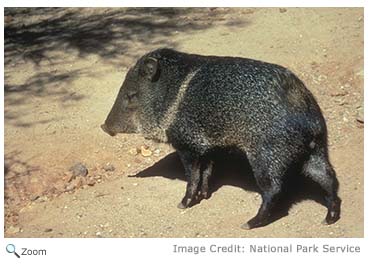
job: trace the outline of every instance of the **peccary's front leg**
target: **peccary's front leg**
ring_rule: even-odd
[[[209,183],[209,177],[211,176],[213,169],[214,162],[211,160],[206,160],[202,162],[202,168],[201,177],[202,181],[201,188],[201,196],[206,199],[209,198],[209,186],[208,181]]]
[[[178,152],[181,160],[185,170],[185,174],[187,181],[187,186],[185,195],[181,202],[181,203],[178,204],[178,208],[184,209],[185,208],[189,207],[191,203],[195,198],[196,195],[198,191],[200,180],[200,161],[198,157],[194,157],[194,156],[187,152]]]

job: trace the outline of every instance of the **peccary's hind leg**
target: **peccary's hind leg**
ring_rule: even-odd
[[[178,152],[181,160],[184,167],[186,179],[187,179],[187,184],[185,196],[183,197],[182,201],[178,204],[178,208],[183,209],[189,207],[191,203],[194,199],[198,191],[200,180],[200,159],[197,157],[195,157],[189,153],[185,152]]]
[[[241,227],[244,229],[251,229],[264,226],[270,223],[271,219],[271,213],[273,208],[275,204],[278,199],[278,195],[280,192],[281,188],[278,186],[274,186],[269,188],[262,191],[262,204],[258,211],[257,215],[251,219]]]
[[[341,201],[337,194],[339,185],[336,176],[336,174],[329,162],[327,156],[322,153],[318,154],[311,154],[310,158],[305,162],[304,167],[304,173],[314,181],[318,183],[326,193],[325,198],[327,204],[328,212],[325,219],[325,224],[332,224],[339,220],[340,216],[340,211]]]
[[[258,185],[262,192],[262,203],[258,211],[257,215],[247,222],[246,224],[242,225],[242,229],[250,229],[258,227],[264,226],[270,223],[271,219],[272,210],[277,201],[278,201],[279,195],[282,189],[280,180],[283,176],[284,170],[281,168],[283,164],[270,164],[270,162],[260,163],[256,164],[252,164],[253,169],[255,178]]]
[[[201,196],[206,199],[209,197],[209,177],[210,177],[212,173],[213,167],[214,162],[211,160],[206,160],[202,162],[202,170],[201,177],[202,181],[201,186]]]

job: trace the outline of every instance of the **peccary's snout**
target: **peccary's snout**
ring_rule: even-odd
[[[102,124],[101,127],[102,130],[111,136],[115,136],[117,133],[110,131],[106,125],[107,124]]]

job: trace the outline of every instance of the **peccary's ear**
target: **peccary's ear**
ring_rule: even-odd
[[[154,82],[158,80],[160,75],[160,65],[157,59],[152,57],[149,57],[144,60],[140,73],[144,76],[147,77],[150,81]]]

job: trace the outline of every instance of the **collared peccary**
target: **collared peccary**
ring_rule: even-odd
[[[289,169],[298,165],[301,173],[309,177],[324,189],[328,212],[325,220],[328,225],[339,220],[341,199],[337,196],[338,184],[334,170],[329,162],[327,146],[327,128],[319,106],[313,96],[301,81],[290,71],[282,66],[245,58],[206,56],[182,53],[171,49],[159,49],[142,56],[128,72],[114,104],[102,128],[106,132],[112,136],[118,133],[141,133],[147,138],[172,144],[177,151],[185,169],[185,174],[188,181],[185,195],[178,207],[185,208],[191,205],[198,194],[206,198],[208,194],[208,179],[212,172],[213,164],[210,153],[216,149],[231,148],[244,153],[249,161],[254,176],[262,194],[262,203],[257,215],[242,226],[247,229],[263,226],[271,222],[271,211],[276,204]]]

